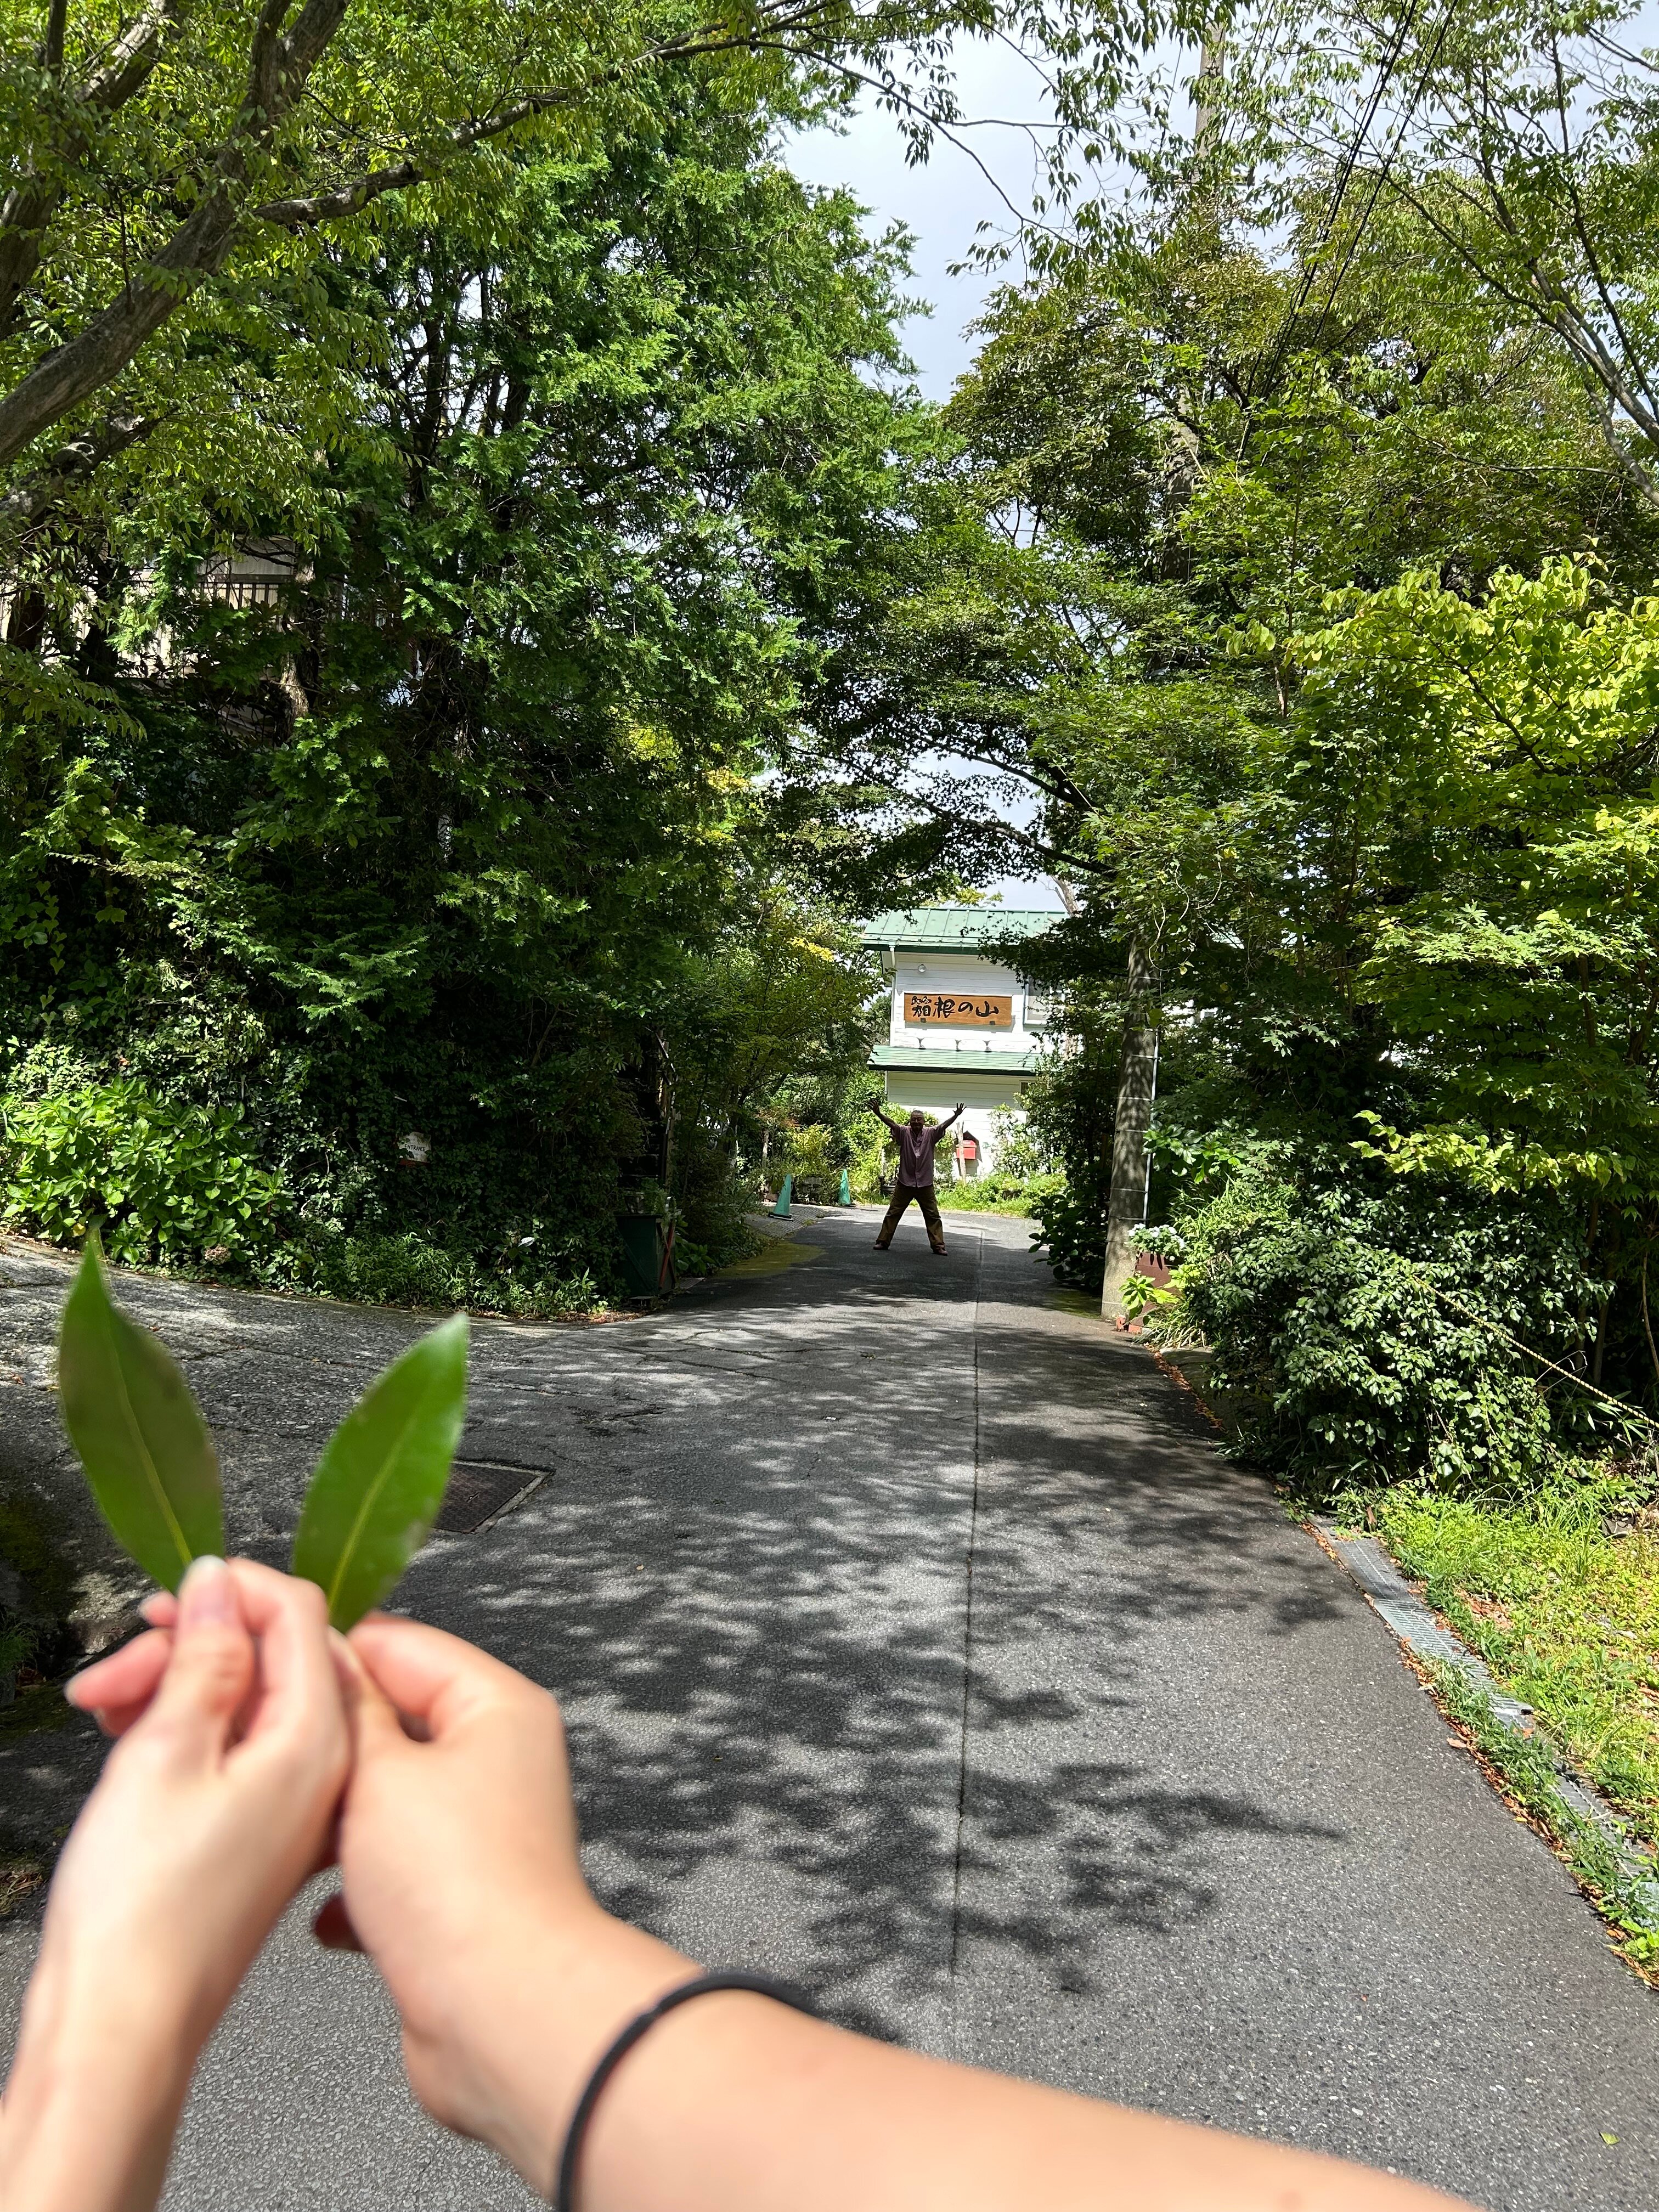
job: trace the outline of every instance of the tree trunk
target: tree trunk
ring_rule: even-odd
[[[1104,1318],[1123,1318],[1123,1286],[1134,1269],[1139,1232],[1145,1221],[1148,1157],[1147,1142],[1155,1093],[1159,1032],[1155,1021],[1156,975],[1145,948],[1137,941],[1131,945],[1127,975],[1130,1001],[1127,1016],[1121,1077],[1115,1116],[1101,1310]]]

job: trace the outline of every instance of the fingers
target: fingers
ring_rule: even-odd
[[[83,1668],[64,1687],[65,1698],[78,1710],[92,1713],[106,1733],[117,1736],[125,1732],[147,1708],[165,1672],[173,1641],[169,1632],[152,1628],[106,1657]]]
[[[364,1948],[353,1925],[342,1893],[335,1892],[321,1906],[313,1920],[313,1935],[321,1947],[333,1950],[362,1953]]]
[[[407,1746],[410,1726],[423,1737],[428,1732],[423,1720],[406,1723],[369,1672],[349,1639],[338,1639],[337,1663],[352,1741],[354,1765],[360,1771],[386,1753],[395,1753]]]
[[[170,1660],[149,1711],[133,1732],[167,1741],[188,1759],[210,1760],[222,1754],[234,1722],[255,1677],[255,1645],[243,1617],[237,1584],[224,1559],[204,1556],[192,1560],[181,1583]]]
[[[532,1688],[526,1678],[458,1638],[424,1625],[386,1615],[371,1614],[351,1630],[348,1641],[369,1681],[404,1719],[425,1723],[427,1731],[435,1739],[478,1709]]]
[[[245,1619],[258,1640],[262,1697],[249,1724],[248,1741],[310,1729],[322,1716],[340,1719],[340,1693],[322,1591],[310,1582],[245,1559],[234,1562],[231,1569]]]

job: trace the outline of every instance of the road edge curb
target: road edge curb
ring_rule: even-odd
[[[1503,1690],[1484,1663],[1427,1605],[1376,1538],[1344,1534],[1334,1520],[1316,1515],[1306,1523],[1311,1534],[1382,1620],[1452,1723],[1461,1729],[1490,1782],[1545,1838],[1572,1873],[1582,1892],[1612,1928],[1622,1955],[1650,1984],[1659,1973],[1659,1858],[1589,1778],[1573,1766],[1538,1723],[1533,1708]]]

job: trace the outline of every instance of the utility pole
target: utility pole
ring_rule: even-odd
[[[1157,975],[1146,948],[1138,938],[1130,946],[1127,975],[1129,996],[1115,1115],[1101,1309],[1103,1317],[1116,1321],[1124,1317],[1123,1287],[1135,1267],[1138,1237],[1146,1218],[1149,1182],[1148,1138],[1156,1091],[1159,1036],[1155,1001]]]
[[[1200,160],[1209,150],[1218,117],[1219,95],[1222,89],[1226,53],[1225,27],[1214,23],[1205,30],[1201,42],[1200,68],[1193,86],[1194,117],[1194,147]]]

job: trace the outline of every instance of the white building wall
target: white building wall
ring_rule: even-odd
[[[1028,991],[1019,977],[1009,968],[982,959],[949,954],[908,957],[901,953],[896,964],[890,1004],[890,1041],[894,1045],[965,1043],[982,1050],[988,1042],[993,1050],[1026,1051],[1040,1042],[1044,1033],[1026,1023]],[[966,995],[993,993],[1012,998],[1012,1029],[963,1028],[934,1023],[906,1024],[904,1018],[905,994],[942,993]]]
[[[1028,1078],[1014,1072],[971,1072],[972,1054],[1030,1053],[1043,1042],[1046,1029],[1028,1020],[1028,1000],[1041,1003],[1013,969],[989,960],[958,953],[899,953],[895,964],[890,1012],[890,1044],[908,1049],[939,1050],[942,1065],[938,1070],[884,1070],[889,1110],[902,1114],[916,1107],[942,1121],[961,1100],[967,1109],[957,1129],[979,1139],[978,1173],[988,1173],[995,1168],[997,1146],[996,1115],[1004,1109],[1023,1121],[1022,1095]],[[957,1027],[938,1023],[905,1023],[905,994],[942,993],[961,995],[1003,994],[1012,998],[1012,1028]]]

